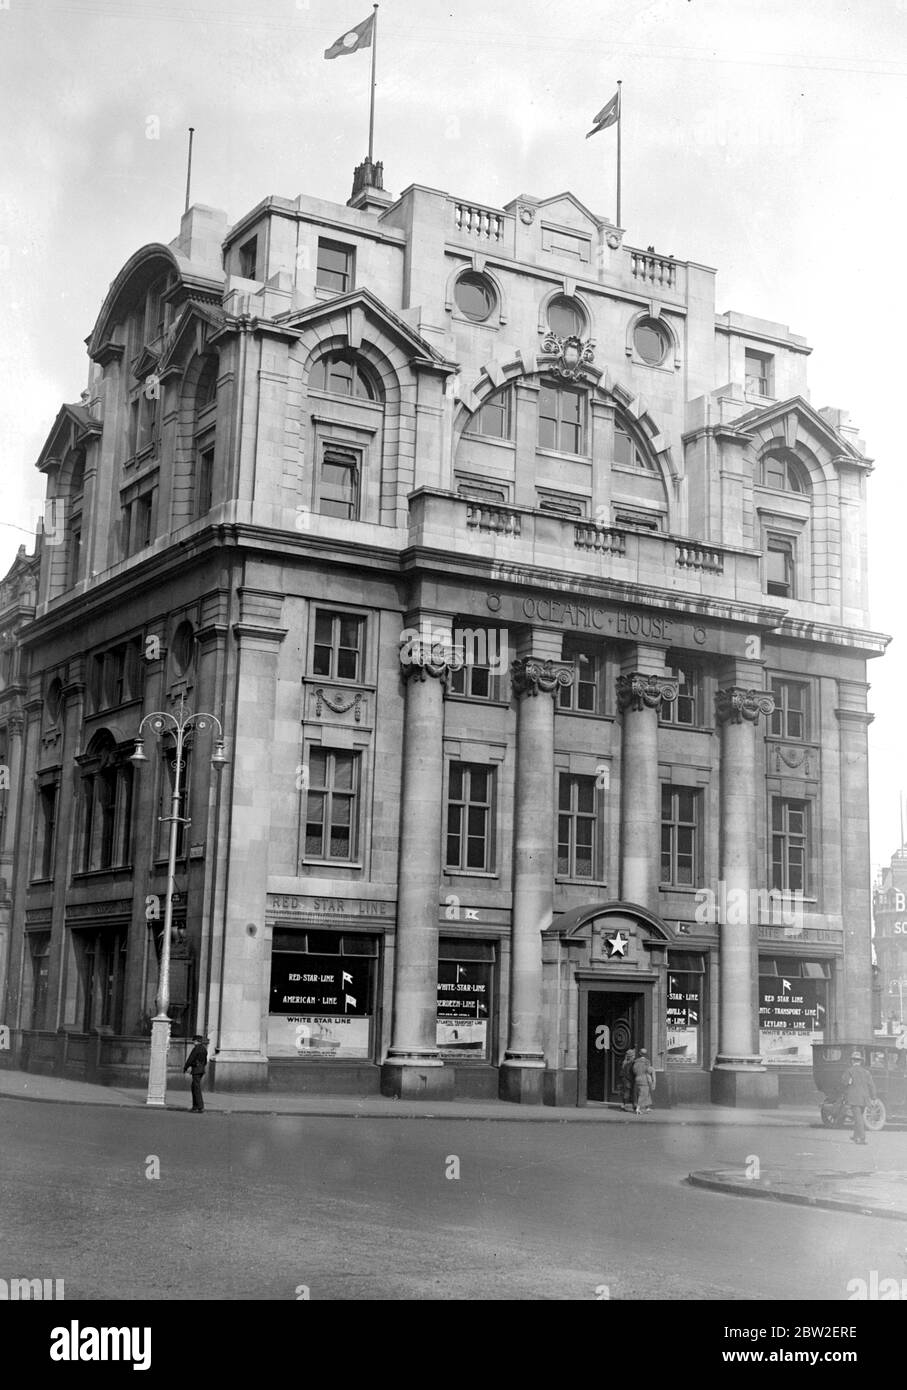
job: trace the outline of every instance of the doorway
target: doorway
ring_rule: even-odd
[[[620,1101],[620,1068],[628,1048],[644,1045],[644,995],[642,991],[624,992],[590,988],[586,997],[586,1076],[585,1099],[591,1102]]]

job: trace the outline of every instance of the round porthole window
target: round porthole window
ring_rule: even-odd
[[[644,319],[637,324],[634,330],[634,345],[639,356],[649,365],[660,365],[666,358],[670,344],[670,339],[666,330],[653,319]]]
[[[474,272],[467,272],[459,277],[456,282],[454,294],[456,305],[464,315],[474,321],[484,321],[490,316],[495,306],[495,295],[491,284],[485,276]]]
[[[551,301],[548,310],[548,322],[551,332],[561,338],[565,338],[573,336],[582,338],[584,334],[585,320],[583,313],[575,301],[565,296],[559,296]]]

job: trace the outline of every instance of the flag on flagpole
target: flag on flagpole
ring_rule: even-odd
[[[597,115],[593,117],[593,129],[587,133],[586,138],[590,138],[594,134],[615,124],[620,118],[620,88]]]
[[[353,28],[343,33],[324,53],[325,59],[331,59],[348,54],[372,45],[375,22],[374,12],[369,18]]]

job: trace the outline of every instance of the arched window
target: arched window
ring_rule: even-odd
[[[381,389],[368,367],[353,354],[345,353],[332,353],[321,357],[312,367],[309,379],[310,388],[324,391],[331,394],[372,401],[381,401]]]
[[[512,388],[508,386],[491,394],[474,414],[468,423],[468,432],[502,440],[510,440],[512,436]]]
[[[538,411],[538,443],[541,448],[572,454],[583,454],[585,450],[586,393],[573,387],[543,381],[540,385]]]
[[[109,730],[101,730],[93,738],[85,755],[77,760],[81,769],[81,811],[79,867],[82,872],[104,870],[127,865],[130,859],[133,792],[133,768],[129,760],[129,749],[118,749]]]
[[[762,486],[773,490],[805,494],[810,491],[809,478],[803,465],[796,456],[785,450],[769,450],[762,458],[759,480]]]
[[[650,472],[654,471],[654,463],[646,451],[642,448],[625,422],[618,418],[615,422],[613,442],[613,463],[619,467],[635,469]]]
[[[547,314],[549,329],[560,338],[566,338],[572,336],[583,338],[586,324],[585,314],[576,300],[567,296],[559,295],[554,298],[549,305]]]

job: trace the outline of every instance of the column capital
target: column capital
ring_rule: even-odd
[[[464,665],[463,657],[448,644],[440,641],[432,641],[404,635],[401,639],[399,656],[402,676],[405,681],[414,678],[424,683],[428,677],[439,679],[446,686],[452,671],[459,669]]]
[[[716,712],[719,725],[730,723],[739,724],[745,720],[757,725],[760,715],[770,716],[774,710],[775,704],[773,693],[762,690],[747,689],[737,686],[732,686],[716,691]]]
[[[617,694],[619,710],[624,713],[630,710],[659,709],[663,703],[672,703],[678,696],[678,682],[675,678],[662,677],[637,671],[620,674],[617,679]]]
[[[511,682],[514,693],[518,698],[524,696],[538,696],[541,692],[554,696],[559,689],[573,685],[575,678],[575,665],[571,662],[562,662],[551,659],[543,660],[532,657],[522,657],[514,660],[511,666]]]

